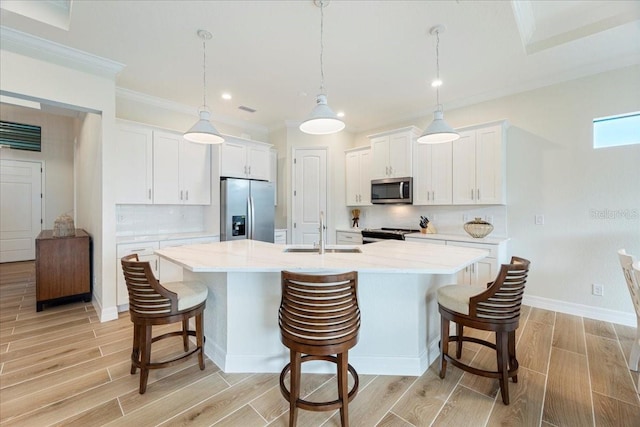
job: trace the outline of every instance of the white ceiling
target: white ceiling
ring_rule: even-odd
[[[325,86],[331,108],[344,111],[347,129],[359,131],[431,114],[435,104],[435,91],[429,84],[435,76],[435,38],[428,33],[431,26],[444,23],[448,29],[440,37],[440,74],[444,83],[439,94],[445,110],[578,77],[640,63],[640,1],[366,1],[332,0],[325,9],[324,36]],[[207,45],[207,101],[214,115],[213,121],[231,118],[270,128],[281,126],[287,121],[302,121],[314,105],[320,82],[320,10],[311,0],[267,1],[42,1],[56,13],[30,13],[37,2],[2,1],[0,24],[127,65],[117,77],[117,87],[193,107],[195,120],[197,108],[202,102],[202,45],[195,32],[202,27],[215,35]],[[237,109],[240,104],[257,110],[254,114]],[[219,97],[226,90],[234,97],[228,102]]]

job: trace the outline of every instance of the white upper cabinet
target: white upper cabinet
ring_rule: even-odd
[[[461,138],[453,142],[453,204],[506,204],[506,122],[500,122],[499,124],[463,129],[459,130]]]
[[[181,134],[154,130],[153,135],[153,196],[155,204],[175,204],[206,205],[211,203],[211,161],[210,146],[186,141]]]
[[[271,164],[270,145],[257,142],[243,140],[225,136],[225,142],[221,145],[220,172],[220,177],[226,177],[245,178],[263,180],[269,180],[271,176]]]
[[[346,206],[364,206],[371,205],[371,148],[365,147],[346,151],[346,155],[345,166],[346,170],[345,174],[346,180]]]
[[[369,136],[371,142],[372,158],[371,179],[380,179],[396,177],[412,177],[412,157],[413,145],[419,133],[419,129],[415,127],[408,127]]]
[[[116,191],[116,204],[153,204],[152,192],[153,178],[153,141],[151,129],[139,126],[124,124],[117,124],[115,133],[116,137],[114,142],[117,148],[115,183]]]
[[[450,205],[452,201],[452,141],[447,143],[431,144],[422,144],[416,143],[414,148],[413,167],[414,175],[413,186],[413,201],[414,205]]]

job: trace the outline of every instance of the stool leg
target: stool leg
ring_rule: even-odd
[[[290,375],[290,402],[289,427],[295,427],[297,422],[297,410],[298,412],[297,402],[300,392],[300,382],[301,360],[301,354],[290,349],[290,362],[291,366]]]
[[[203,314],[202,312],[196,315],[196,339],[197,345],[200,349],[198,355],[199,366],[201,370],[205,370],[204,357],[204,346],[203,323]]]
[[[140,325],[134,323],[133,334],[133,343],[131,357],[131,362],[132,360],[131,366],[130,373],[135,374],[137,370],[137,364],[139,363],[140,351]]]
[[[141,325],[141,340],[142,342],[140,370],[141,368],[140,379],[139,393],[143,395],[146,391],[147,382],[148,378],[149,370],[148,366],[150,363],[151,343],[152,339],[152,325]]]
[[[500,374],[499,379],[502,399],[505,405],[509,405],[508,374],[508,332],[496,332],[496,343],[497,365],[497,370]]]
[[[187,318],[183,318],[182,321],[182,334],[184,351],[187,352],[189,349],[188,334],[189,322],[188,324],[189,319]]]
[[[456,323],[456,334],[459,337],[457,342],[456,349],[456,359],[460,359],[462,355],[463,340],[462,339],[464,331],[464,326],[461,324]]]
[[[516,356],[515,333],[515,331],[510,331],[508,337],[509,362],[509,370],[516,369],[518,368],[518,362]],[[517,375],[512,377],[514,383],[518,383]]]
[[[440,367],[440,378],[445,378],[447,364],[446,360],[444,356],[448,353],[449,339],[449,329],[450,325],[448,320],[441,316],[441,344]]]
[[[341,403],[340,411],[341,425],[343,427],[349,427],[348,406],[348,353],[344,352],[337,355],[338,396]]]

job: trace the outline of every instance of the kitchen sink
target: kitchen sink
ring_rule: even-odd
[[[361,249],[357,248],[349,247],[343,248],[326,248],[324,253],[362,253]],[[319,248],[308,248],[292,247],[290,248],[285,248],[282,252],[289,253],[319,253]]]

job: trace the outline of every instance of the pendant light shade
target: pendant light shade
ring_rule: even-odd
[[[301,123],[300,130],[308,134],[321,135],[335,133],[341,131],[345,126],[344,122],[336,117],[337,116],[327,104],[327,99],[325,94],[319,94],[316,100],[317,104],[310,114],[308,119]]]
[[[320,93],[316,98],[316,105],[306,120],[300,124],[299,129],[304,133],[316,135],[322,135],[336,133],[344,129],[345,125],[343,121],[339,119],[327,103],[327,98],[324,92],[324,78],[323,55],[323,28],[324,16],[323,9],[330,0],[314,0],[314,2],[321,10],[321,27],[320,39],[321,43],[320,54],[320,62],[321,80]]]
[[[199,109],[199,120],[183,135],[185,139],[194,142],[206,144],[218,144],[223,142],[224,138],[219,133],[210,121],[211,112],[206,109]]]
[[[187,140],[193,142],[205,144],[220,144],[225,140],[210,121],[211,114],[206,103],[206,40],[210,40],[212,38],[212,34],[205,30],[198,30],[197,34],[200,39],[202,39],[203,47],[203,104],[199,111],[199,120],[182,136]]]
[[[436,110],[434,113],[434,119],[430,125],[425,130],[421,136],[417,140],[418,143],[431,144],[442,143],[452,141],[457,139],[461,136],[453,128],[444,121],[442,110]]]
[[[444,121],[442,105],[440,104],[439,97],[439,87],[442,83],[439,73],[439,34],[447,28],[443,25],[438,25],[430,29],[430,34],[435,35],[437,39],[436,48],[436,54],[437,76],[434,86],[436,87],[437,103],[437,108],[434,114],[434,118],[432,122],[425,130],[421,136],[417,140],[418,143],[430,144],[443,143],[456,140],[460,138],[460,134]]]

